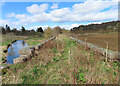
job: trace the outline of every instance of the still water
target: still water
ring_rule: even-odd
[[[24,48],[29,46],[28,45],[24,40],[19,40],[15,42],[12,44],[13,45],[8,48],[7,62],[5,63],[9,64],[13,64],[13,59],[14,59],[20,56],[19,51],[19,50]]]

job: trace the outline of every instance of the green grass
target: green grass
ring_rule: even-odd
[[[17,36],[8,34],[3,36],[2,37],[2,42],[0,46],[6,46],[15,40],[27,40],[25,41],[29,44],[27,45],[34,45],[40,42],[39,40],[43,40],[44,38],[45,37],[33,36]]]
[[[27,36],[18,36],[7,34],[8,35],[3,35],[2,38],[2,42],[0,46],[6,46],[11,43],[15,40],[25,40],[25,39],[29,37]]]
[[[45,39],[42,37],[30,37],[26,39],[26,41],[29,46],[35,45],[41,42],[39,41]]]
[[[77,81],[78,84],[83,83],[87,82],[86,81],[86,79],[84,77],[85,75],[82,69],[81,69],[77,72],[79,73],[75,73],[75,77]]]

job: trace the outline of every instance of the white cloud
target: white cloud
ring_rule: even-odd
[[[30,15],[24,14],[16,14],[15,17],[17,19],[24,19],[28,17]]]
[[[9,20],[4,20],[0,19],[0,26],[5,26],[7,23],[9,26],[10,22]]]
[[[88,0],[83,3],[79,3],[72,6],[73,10],[72,10],[74,13],[83,14],[83,15],[89,13],[94,12],[95,13],[105,9],[106,8],[110,7],[112,5],[116,5],[116,3],[111,1],[106,1],[96,0],[98,1],[92,0]]]
[[[63,8],[51,11],[50,14],[52,16],[51,19],[52,22],[84,22],[93,21],[97,21],[110,20],[117,19],[117,17],[116,17],[118,12],[117,11],[117,2],[110,1],[94,0],[88,0],[83,3],[78,3],[73,5],[71,10],[71,8]],[[111,6],[111,9],[107,11],[104,9],[109,9]],[[113,10],[112,10],[115,6],[116,8]]]
[[[57,9],[58,7],[58,3],[53,3],[53,6],[52,4],[51,9]]]
[[[18,21],[12,22],[16,25],[26,25],[38,22],[46,22],[52,17],[48,14],[46,13],[42,13],[40,14],[29,15],[25,14],[18,14],[15,16],[17,20],[18,19],[20,20]]]
[[[43,26],[33,26],[29,27],[31,31],[31,29],[37,30],[38,27],[42,27],[43,31],[44,30],[49,26],[47,25]]]
[[[59,27],[67,29],[68,30],[72,29],[73,27],[77,27],[82,24],[74,23],[70,25],[66,24],[67,25],[62,25]]]
[[[57,3],[52,3],[54,4],[50,7],[53,8],[50,12],[46,12],[46,9],[47,11],[49,5],[47,3],[45,4],[37,5],[39,4],[34,4],[31,6],[27,7],[27,11],[33,15],[25,14],[20,14],[10,13],[12,14],[7,17],[14,17],[19,20],[16,22],[17,21],[11,22],[11,23],[15,25],[26,25],[34,23],[39,22],[41,23],[50,21],[51,22],[73,22],[77,24],[69,25],[71,26],[67,25],[60,26],[62,27],[66,27],[68,29],[72,27],[74,27],[78,25],[77,23],[88,22],[98,22],[110,20],[117,20],[118,18],[118,10],[117,8],[118,2],[117,2],[114,0],[110,1],[94,0],[87,0],[83,3],[78,3],[74,4],[70,9],[70,7],[66,7],[58,9],[54,9],[55,8],[56,8],[59,6],[55,4]]]
[[[65,17],[71,14],[71,12],[69,8],[61,8],[63,9],[59,9],[51,11],[50,14],[52,16],[51,21],[56,22],[60,22],[68,20],[67,21],[69,20],[65,19],[68,17]]]
[[[15,17],[15,13],[10,13],[5,16],[9,17]]]
[[[34,14],[41,13],[47,10],[49,5],[47,4],[41,4],[40,6],[37,4],[33,4],[33,5],[26,8],[29,13]]]
[[[67,25],[61,25],[59,26],[63,29],[64,28],[68,30],[69,30],[74,27],[77,27],[81,24],[75,23],[70,25],[65,24]],[[37,30],[38,27],[42,27],[44,31],[47,27],[49,27],[48,25],[42,25],[44,26],[40,25],[42,26],[33,26],[29,27],[31,31],[31,29]],[[58,25],[54,26],[56,25],[52,26],[49,26],[52,28],[56,27]]]

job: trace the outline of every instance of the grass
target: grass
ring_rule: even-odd
[[[41,40],[42,42],[44,38],[42,37],[35,36],[31,37],[31,36],[25,40],[29,46],[35,45],[41,42]]]
[[[2,42],[0,46],[6,46],[11,43],[15,40],[23,40],[29,37],[27,36],[18,36],[7,34],[6,35],[2,35]]]
[[[75,84],[73,83],[80,84],[117,84],[118,82],[118,71],[117,67],[118,65],[117,63],[105,62],[102,56],[95,55],[93,52],[93,51],[84,50],[84,46],[81,45],[69,39],[67,36],[63,35],[59,35],[60,39],[57,36],[56,40],[54,40],[50,42],[43,45],[48,47],[43,47],[41,50],[36,52],[39,55],[35,57],[34,57],[29,61],[22,63],[11,65],[9,69],[7,69],[7,73],[4,75],[3,76],[3,84]]]
[[[28,44],[28,45],[32,46],[30,45],[34,45],[38,43],[44,39],[43,37],[35,36],[18,36],[7,34],[6,35],[2,35],[2,42],[0,46],[6,46],[11,43],[15,40],[25,40]]]

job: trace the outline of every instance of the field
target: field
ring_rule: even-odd
[[[58,37],[54,40],[45,44],[44,45],[40,50],[36,52],[39,55],[34,57],[33,58],[26,62],[14,64],[15,65],[11,65],[9,69],[5,69],[1,72],[4,74],[3,77],[3,84],[117,84],[118,82],[119,77],[118,76],[118,63],[114,62],[105,62],[104,57],[99,55],[95,55],[92,50],[85,50],[83,46],[70,39],[65,35],[59,35],[59,37]],[[6,71],[8,72],[3,72]]]
[[[84,41],[86,40],[84,39],[87,39],[86,42],[91,43],[103,48],[106,48],[107,43],[106,45],[107,41],[108,42],[109,48],[107,48],[114,51],[118,51],[118,33],[116,32],[113,32],[109,33],[101,33],[95,34],[81,35],[72,35],[76,38],[77,36],[77,39]]]

